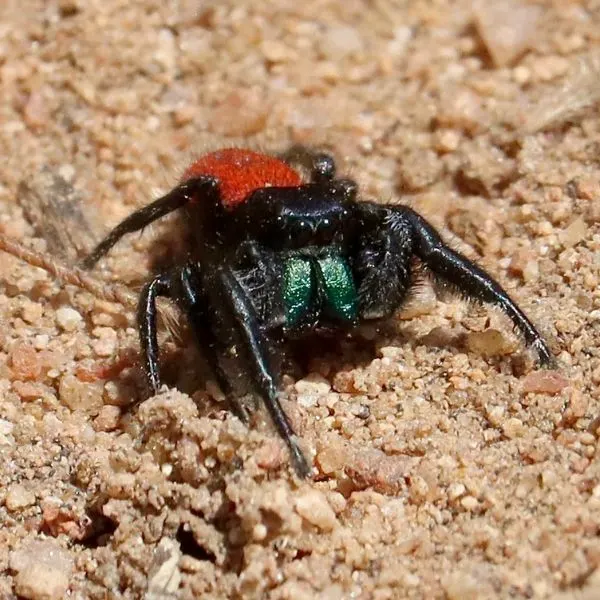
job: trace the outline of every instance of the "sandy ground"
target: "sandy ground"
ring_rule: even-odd
[[[67,285],[3,253],[0,264],[0,598],[297,598],[600,598],[600,470],[597,459],[600,412],[600,292],[600,151],[599,86],[600,4],[596,2],[345,1],[245,0],[3,0],[0,4],[0,233],[70,262],[127,213],[173,185],[191,157],[208,149],[239,144],[278,151],[295,141],[333,150],[343,171],[357,178],[366,197],[412,204],[504,284],[547,337],[558,361],[556,371],[538,371],[501,313],[436,296],[427,286],[397,322],[315,355],[304,379],[287,378],[282,398],[316,467],[313,481],[298,482],[289,468],[286,451],[260,410],[250,431],[227,413],[214,385],[198,384],[195,352],[182,340],[167,338],[163,346],[173,388],[147,400],[135,356],[137,346],[132,310]],[[169,223],[121,243],[96,271],[98,277],[136,289],[149,273],[148,249]],[[144,400],[136,410],[126,411],[133,400]]]

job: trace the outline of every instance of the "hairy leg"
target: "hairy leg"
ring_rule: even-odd
[[[158,393],[161,384],[159,366],[159,350],[157,338],[157,315],[156,298],[161,296],[173,299],[172,277],[170,273],[164,273],[156,276],[146,284],[140,293],[137,312],[138,329],[141,349],[144,361],[145,372],[149,383],[154,393]]]
[[[294,467],[300,476],[305,477],[311,473],[311,467],[299,446],[290,422],[282,408],[278,398],[279,371],[274,365],[276,359],[275,352],[271,346],[273,342],[266,335],[249,296],[234,275],[230,268],[222,267],[212,274],[206,284],[211,296],[211,323],[214,333],[217,353],[223,362],[244,371],[244,375],[253,389],[262,399],[278,432],[288,446]]]
[[[207,177],[188,180],[182,183],[165,195],[159,198],[150,204],[136,211],[127,217],[111,231],[81,263],[83,268],[90,269],[125,235],[142,229],[158,219],[186,205],[200,194],[211,195],[216,193],[217,185],[214,179]]]
[[[384,237],[395,241],[403,250],[397,261],[399,269],[406,269],[409,259],[407,249],[421,260],[434,276],[449,284],[465,297],[473,300],[498,306],[510,319],[523,336],[525,341],[536,353],[540,364],[548,366],[553,364],[554,358],[542,336],[523,312],[498,282],[480,267],[463,255],[446,245],[434,227],[415,211],[405,206],[384,207],[366,203],[363,209],[366,220],[372,222],[374,218],[379,221],[377,228]]]

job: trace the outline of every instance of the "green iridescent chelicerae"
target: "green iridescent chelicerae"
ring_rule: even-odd
[[[358,306],[357,291],[350,267],[344,257],[334,254],[321,257],[295,256],[288,258],[284,267],[283,296],[286,312],[286,323],[288,327],[297,326],[315,307],[315,303],[320,303],[318,313],[322,312],[336,320],[351,323],[356,321],[358,317]]]

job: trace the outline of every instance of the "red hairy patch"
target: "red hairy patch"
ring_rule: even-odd
[[[302,183],[300,175],[285,162],[275,157],[244,149],[229,148],[216,151],[202,156],[188,167],[183,176],[183,181],[202,176],[212,176],[218,180],[223,207],[230,209],[243,202],[251,192],[264,187],[277,187],[296,186]]]

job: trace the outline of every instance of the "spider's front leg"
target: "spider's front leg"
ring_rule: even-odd
[[[249,415],[242,405],[234,400],[228,382],[213,353],[215,345],[213,335],[207,320],[207,313],[202,296],[198,267],[193,264],[188,264],[181,268],[174,269],[170,272],[158,274],[144,286],[139,297],[137,313],[138,332],[145,373],[150,387],[155,395],[159,392],[161,384],[159,361],[159,348],[157,336],[157,297],[164,297],[176,302],[189,318],[191,326],[201,345],[207,349],[206,358],[223,391],[227,396],[230,406],[236,416],[245,423],[249,423]]]
[[[125,235],[142,229],[158,219],[186,205],[200,195],[216,198],[217,190],[217,183],[213,177],[200,177],[184,181],[165,195],[157,199],[150,204],[139,209],[127,217],[112,230],[94,249],[91,253],[82,260],[81,266],[86,269],[90,269]]]
[[[278,390],[280,379],[277,350],[268,336],[248,293],[237,278],[232,268],[225,263],[207,270],[201,277],[198,265],[191,265],[182,271],[178,285],[181,289],[177,292],[180,304],[187,314],[200,343],[208,348],[207,356],[224,391],[232,401],[236,393],[252,391],[261,397],[278,432],[288,446],[295,469],[302,478],[311,474],[311,467],[299,446],[291,424],[278,399]],[[233,404],[237,411],[239,416],[240,405]]]
[[[144,286],[139,297],[137,313],[138,330],[145,371],[149,384],[154,393],[158,394],[161,384],[159,365],[159,350],[157,336],[157,310],[156,301],[159,296],[173,299],[173,290],[172,277],[170,273],[164,273],[156,276]]]
[[[420,259],[435,277],[449,284],[467,298],[475,301],[488,303],[498,306],[510,319],[523,336],[525,343],[536,352],[540,365],[549,366],[554,363],[554,357],[540,333],[503,288],[486,272],[466,257],[445,244],[433,226],[411,208],[402,206],[384,207],[366,203],[363,210],[367,221],[378,220],[377,235],[384,245],[389,247],[395,245],[403,250],[397,261],[399,270],[405,273],[411,259],[405,254],[409,251]]]

